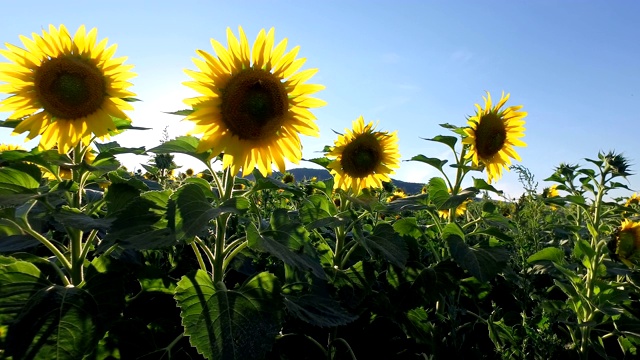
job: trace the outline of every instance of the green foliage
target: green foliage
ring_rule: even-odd
[[[191,344],[197,348],[199,353],[208,359],[250,359],[263,357],[270,348],[281,325],[279,286],[276,277],[266,272],[260,273],[236,290],[228,290],[222,282],[214,284],[206,272],[199,270],[193,274],[183,276],[176,289],[175,297],[180,307],[185,333],[190,339]]]

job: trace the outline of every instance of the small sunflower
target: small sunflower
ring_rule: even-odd
[[[286,184],[290,184],[295,182],[295,176],[291,173],[287,172],[283,175],[282,180],[282,182]]]
[[[18,150],[27,151],[22,146],[13,144],[0,144],[0,153],[1,153],[5,151],[14,151]]]
[[[508,166],[511,162],[510,158],[522,160],[513,147],[527,145],[519,139],[524,136],[524,119],[528,114],[520,110],[523,106],[512,106],[502,109],[511,94],[502,94],[501,100],[493,107],[490,95],[487,91],[487,98],[483,97],[485,104],[484,108],[476,103],[477,110],[476,114],[468,119],[469,128],[465,129],[466,136],[462,143],[469,145],[469,151],[465,157],[472,158],[474,166],[478,166],[482,163],[486,167],[489,183],[502,177],[502,168],[508,169]]]
[[[244,175],[256,168],[265,176],[272,173],[271,167],[274,162],[281,172],[285,172],[285,159],[297,164],[302,156],[299,134],[318,137],[319,129],[315,123],[315,117],[308,109],[325,105],[324,101],[309,96],[325,87],[321,85],[305,84],[318,70],[312,69],[297,72],[306,60],[302,58],[296,59],[299,46],[285,53],[287,39],[283,40],[274,47],[274,29],[260,31],[251,50],[243,28],[239,27],[239,40],[228,27],[227,32],[228,49],[212,38],[211,42],[217,57],[201,50],[196,51],[203,59],[192,60],[201,72],[184,70],[195,80],[183,83],[203,95],[184,101],[195,110],[185,118],[196,124],[192,134],[203,134],[197,149],[198,153],[211,149],[213,157],[223,152],[223,168],[229,168],[234,176],[241,169]]]
[[[384,182],[391,182],[389,174],[394,174],[394,168],[399,168],[400,156],[398,149],[398,141],[397,132],[389,133],[385,131],[376,131],[372,122],[365,125],[363,117],[361,116],[353,122],[353,130],[346,129],[346,134],[339,136],[330,152],[325,156],[335,159],[328,166],[335,179],[334,188],[340,188],[345,190],[352,189],[355,196],[362,190],[370,187],[381,188]]]
[[[627,200],[625,204],[625,207],[629,207],[634,204],[640,204],[640,197],[637,193],[633,193]]]
[[[557,184],[555,184],[547,188],[543,189],[542,197],[545,198],[559,197],[559,193],[557,189]]]
[[[407,196],[404,190],[400,188],[396,188],[391,196],[387,197],[387,202],[391,202],[394,201],[398,199],[406,198]]]
[[[462,216],[466,213],[467,209],[467,205],[473,200],[470,198],[464,201],[455,209],[455,213],[456,217],[458,217]],[[438,213],[441,218],[445,219],[449,219],[450,209],[444,209],[442,210],[438,210]],[[449,194],[451,194],[452,190],[448,188]]]
[[[636,222],[626,219],[625,219],[618,230],[612,235],[612,239],[609,244],[609,248],[614,255],[616,257],[625,264],[630,267],[632,267],[636,264],[640,263],[640,222]]]
[[[116,50],[116,45],[107,46],[107,38],[96,44],[97,32],[95,28],[87,32],[84,26],[80,26],[73,37],[62,24],[59,29],[50,24],[49,32],[43,31],[42,36],[32,33],[33,39],[20,36],[25,49],[9,44],[6,50],[0,49],[0,53],[12,62],[0,64],[0,81],[7,83],[0,85],[0,93],[6,93],[11,95],[0,103],[0,112],[11,112],[10,119],[20,120],[14,129],[13,135],[28,132],[27,141],[42,134],[39,147],[46,150],[56,146],[62,155],[81,142],[88,146],[93,135],[104,140],[116,127],[113,117],[130,121],[123,111],[132,109],[131,105],[123,99],[136,95],[126,89],[132,85],[126,81],[136,75],[130,71],[134,66],[123,64],[127,57],[112,58]]]

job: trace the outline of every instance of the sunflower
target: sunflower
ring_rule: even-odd
[[[458,217],[462,216],[466,213],[467,209],[467,205],[473,200],[469,198],[465,200],[455,208],[455,216]],[[444,219],[449,219],[450,209],[441,209],[443,210],[438,210],[438,213],[440,217]],[[452,193],[451,189],[448,189],[450,195]]]
[[[391,196],[387,197],[387,202],[391,202],[399,199],[406,198],[407,196],[404,190],[400,188],[396,188]]]
[[[640,204],[640,197],[637,193],[633,193],[627,200],[624,206],[627,207],[629,207],[634,204]]]
[[[46,151],[56,146],[62,155],[81,142],[87,146],[93,135],[104,140],[116,127],[113,117],[130,121],[123,111],[133,109],[125,99],[136,95],[125,89],[132,85],[126,81],[136,75],[130,71],[133,66],[123,64],[127,57],[112,58],[116,50],[116,45],[107,46],[106,38],[96,44],[97,32],[95,28],[87,33],[83,24],[72,37],[63,24],[59,29],[50,24],[49,32],[43,31],[42,36],[34,33],[32,39],[20,36],[25,49],[9,44],[6,50],[0,49],[0,53],[12,62],[0,64],[0,80],[7,83],[0,85],[0,93],[7,93],[12,95],[0,102],[0,112],[11,112],[10,119],[20,120],[13,130],[13,135],[28,132],[27,141],[42,134],[39,146]]]
[[[5,151],[14,151],[19,150],[26,151],[22,146],[13,144],[0,144],[0,153],[4,152]]]
[[[186,99],[185,103],[195,110],[185,118],[196,124],[190,134],[203,134],[197,148],[198,153],[211,149],[213,157],[223,152],[223,168],[229,168],[234,176],[242,169],[244,175],[256,168],[265,176],[272,173],[271,165],[275,163],[281,172],[285,172],[285,159],[297,164],[302,156],[299,134],[319,137],[319,130],[309,109],[325,105],[324,101],[309,96],[325,87],[321,85],[305,84],[318,70],[312,69],[297,72],[306,60],[302,58],[296,59],[299,46],[285,53],[287,38],[274,46],[274,29],[260,31],[251,50],[242,27],[239,27],[239,40],[228,27],[227,32],[228,49],[212,38],[211,42],[217,57],[202,50],[196,50],[203,59],[192,59],[201,72],[185,70],[195,81],[184,82],[185,85],[199,92],[202,96]]]
[[[557,184],[555,184],[547,188],[543,189],[543,193],[542,194],[543,198],[547,198],[558,197],[559,195],[559,193],[557,189]]]
[[[400,156],[398,149],[398,141],[397,132],[389,133],[385,131],[376,131],[372,122],[365,125],[362,115],[353,122],[353,130],[346,129],[346,134],[339,136],[330,152],[326,154],[327,157],[335,159],[327,166],[330,170],[335,179],[333,188],[346,190],[352,189],[356,196],[361,190],[370,187],[381,188],[384,182],[391,182],[389,174],[394,174],[394,168],[399,168]]]
[[[640,261],[640,222],[636,222],[626,219],[625,219],[617,230],[612,236],[612,240],[609,244],[609,248],[614,255],[613,257],[617,258],[631,268]]]
[[[508,166],[511,162],[510,158],[522,160],[513,148],[515,146],[527,146],[520,138],[524,136],[524,118],[528,113],[519,110],[523,106],[512,106],[502,109],[510,96],[503,93],[500,101],[493,108],[490,94],[487,91],[487,98],[483,97],[485,104],[484,108],[477,104],[477,113],[469,118],[468,123],[470,127],[465,130],[466,137],[463,139],[463,143],[469,145],[469,151],[465,157],[472,158],[474,166],[479,166],[481,162],[486,167],[489,183],[502,177],[502,167],[508,170]]]

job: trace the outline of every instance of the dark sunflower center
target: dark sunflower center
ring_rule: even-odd
[[[81,118],[92,114],[102,106],[106,92],[106,86],[103,73],[96,66],[80,59],[67,56],[46,60],[35,72],[35,89],[44,110],[58,118],[71,120]]]
[[[222,121],[233,134],[244,140],[257,140],[277,134],[285,120],[289,109],[288,94],[284,85],[278,78],[269,72],[258,69],[247,69],[232,77],[223,92],[221,104]]]
[[[506,134],[507,134],[505,125],[501,117],[494,113],[490,113],[481,117],[480,121],[475,132],[477,153],[480,158],[490,158],[502,149],[506,139]]]
[[[358,136],[348,144],[344,148],[341,159],[341,166],[345,173],[351,177],[360,178],[368,176],[374,173],[376,168],[382,159],[382,150],[378,140],[373,134],[363,134]]]

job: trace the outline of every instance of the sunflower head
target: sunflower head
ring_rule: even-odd
[[[609,243],[609,249],[612,253],[613,257],[617,258],[628,266],[631,267],[640,263],[640,223],[625,219],[617,230],[613,234],[610,242]]]
[[[399,167],[400,157],[398,146],[397,132],[376,131],[372,121],[365,125],[364,118],[361,116],[354,121],[352,130],[345,129],[346,133],[338,137],[333,148],[325,156],[335,159],[327,166],[330,170],[335,179],[334,184],[335,189],[341,188],[346,191],[351,189],[355,195],[359,194],[363,189],[372,187],[381,188],[384,182],[391,182],[389,174],[393,174],[395,168]]]
[[[391,196],[387,197],[387,202],[391,202],[396,200],[399,199],[406,198],[407,195],[404,190],[400,188],[396,188]]]
[[[289,172],[287,172],[283,175],[282,180],[282,182],[286,184],[291,184],[295,182],[295,178],[293,174]]]
[[[467,120],[469,127],[465,129],[465,136],[462,143],[469,146],[466,157],[472,159],[474,166],[485,166],[489,183],[501,178],[503,168],[508,170],[512,158],[521,160],[513,146],[527,146],[520,138],[524,136],[524,118],[528,114],[520,110],[523,106],[516,106],[504,107],[510,95],[503,93],[499,102],[493,106],[490,94],[486,93],[484,108],[476,103],[477,112]]]
[[[557,189],[557,184],[555,184],[551,186],[543,189],[542,196],[543,198],[547,198],[558,197],[559,195],[559,193]]]
[[[640,195],[636,194],[638,193],[633,193],[627,200],[625,204],[626,208],[627,207],[631,206],[635,204],[640,204]]]
[[[466,213],[467,209],[467,205],[473,200],[470,198],[468,198],[455,208],[455,216],[457,217],[462,216]],[[449,219],[450,213],[450,209],[441,209],[443,210],[438,210],[438,212],[439,216],[443,219]],[[448,189],[449,194],[452,194],[452,189]]]
[[[215,40],[211,40],[216,56],[201,50],[196,51],[202,58],[193,59],[200,72],[186,70],[187,74],[195,80],[183,83],[200,93],[198,97],[184,100],[194,111],[185,118],[196,124],[191,134],[203,134],[196,151],[200,152],[211,150],[213,156],[223,153],[223,168],[229,168],[234,176],[242,169],[243,174],[249,173],[256,168],[265,176],[272,173],[272,164],[276,164],[281,173],[285,171],[285,159],[297,164],[302,156],[299,134],[318,136],[320,131],[315,123],[315,117],[308,109],[323,106],[324,102],[309,96],[325,87],[321,85],[304,83],[316,73],[317,68],[297,72],[305,62],[304,58],[296,58],[299,46],[286,52],[287,42],[286,38],[275,46],[273,27],[268,33],[261,29],[251,49],[243,28],[239,27],[239,38],[234,35],[231,29],[227,29],[227,48]]]
[[[114,118],[129,122],[129,117],[122,111],[133,109],[125,99],[136,95],[126,89],[132,85],[126,81],[136,75],[130,71],[133,66],[123,64],[127,57],[113,58],[116,48],[115,44],[107,47],[107,39],[97,42],[97,32],[95,28],[87,32],[83,24],[72,37],[63,24],[58,29],[50,24],[48,32],[43,30],[42,36],[34,33],[32,39],[21,36],[24,49],[7,43],[7,50],[0,50],[0,54],[8,59],[10,63],[0,63],[0,80],[6,84],[0,84],[0,92],[11,95],[0,102],[0,111],[11,112],[10,119],[19,120],[14,129],[13,135],[28,132],[27,141],[41,134],[40,148],[46,150],[57,147],[60,153],[66,153],[80,142],[87,146],[93,136],[103,139],[117,129]]]

